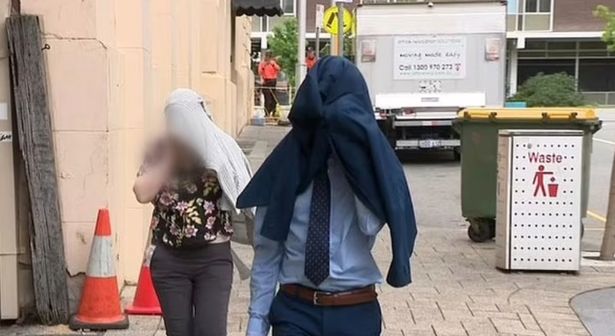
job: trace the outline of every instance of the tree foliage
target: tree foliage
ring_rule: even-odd
[[[511,98],[511,101],[525,101],[529,107],[555,107],[580,106],[585,105],[585,101],[583,95],[576,90],[576,82],[574,77],[564,73],[546,75],[540,72],[539,74],[529,79],[521,85],[516,95]]]
[[[606,25],[604,33],[602,37],[603,40],[611,51],[615,51],[615,11],[614,11],[603,5],[599,5],[594,12],[594,15],[602,19],[606,22]]]
[[[298,43],[298,24],[296,18],[285,20],[282,24],[276,26],[273,30],[273,37],[269,41],[269,48],[277,59],[285,74],[288,76],[290,85],[294,86],[296,75],[296,68],[298,61],[297,55]]]
[[[269,40],[269,50],[271,50],[275,57],[278,57],[280,66],[289,79],[289,85],[294,86],[296,78],[296,68],[298,61],[297,53],[298,45],[298,23],[295,17],[289,19],[273,28],[273,35]],[[347,33],[344,43],[344,55],[352,61],[354,53],[354,39]],[[325,47],[321,49],[320,56],[322,57],[330,54],[330,42]]]

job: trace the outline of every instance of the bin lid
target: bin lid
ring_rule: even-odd
[[[486,119],[509,120],[568,120],[572,119],[581,120],[598,120],[596,110],[592,108],[467,108],[458,113],[458,119]]]

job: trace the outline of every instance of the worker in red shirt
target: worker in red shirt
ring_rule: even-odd
[[[306,56],[306,64],[308,71],[311,70],[317,61],[317,60],[314,49],[312,47],[308,47],[307,49]]]
[[[277,83],[277,78],[282,68],[278,64],[271,51],[266,51],[264,60],[259,64],[259,74],[261,78],[265,103],[265,113],[267,117],[274,115],[277,107],[276,87]]]

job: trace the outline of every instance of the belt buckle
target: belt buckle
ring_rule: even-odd
[[[319,296],[322,295],[328,295],[332,294],[330,292],[314,291],[313,293],[313,297],[312,302],[314,306],[321,306],[321,304],[319,301]]]
[[[318,301],[318,296],[319,292],[318,291],[314,291],[313,294],[313,304],[314,306],[318,306],[320,305]]]

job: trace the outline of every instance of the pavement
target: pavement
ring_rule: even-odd
[[[615,319],[615,288],[606,288],[580,294],[571,300],[571,304],[573,308],[578,314],[591,334],[595,336],[608,336],[614,334],[613,322]]]
[[[595,329],[590,320],[596,316],[610,316],[602,306],[594,307],[592,298],[584,299],[585,293],[610,287],[615,283],[615,263],[584,258],[580,273],[536,272],[501,272],[494,267],[495,244],[491,242],[478,244],[467,239],[466,226],[460,210],[460,167],[446,154],[425,155],[413,155],[404,159],[404,166],[412,192],[419,226],[419,236],[412,262],[413,284],[405,288],[395,289],[385,284],[378,288],[383,314],[383,336],[438,336],[537,335],[555,336],[566,335],[614,335],[615,325]],[[586,223],[588,230],[583,243],[587,256],[597,249],[603,230],[608,191],[608,182],[615,146],[615,112],[606,111],[604,116],[612,119],[596,137],[604,142],[596,141],[592,158],[592,178],[590,208],[594,214]],[[283,127],[251,127],[245,129],[238,141],[255,167],[259,166],[288,129]],[[249,297],[249,280],[241,281],[236,273],[232,294],[229,316],[229,336],[245,335]],[[131,329],[122,331],[108,331],[103,335],[165,335],[160,317],[131,317]],[[0,335],[57,335],[70,334],[66,327],[35,327],[7,327],[0,331]],[[386,272],[391,257],[389,235],[386,229],[380,234],[374,250],[374,255],[382,271]],[[248,263],[253,259],[250,247],[235,246],[237,253]],[[135,288],[126,286],[122,293],[124,302],[130,302]],[[615,301],[615,290],[605,294],[605,298],[612,296],[611,303]],[[596,330],[611,330],[611,334],[599,334]],[[613,323],[615,319],[611,318],[607,322]],[[608,304],[607,298],[601,302]]]
[[[603,122],[602,129],[594,135],[593,149],[591,163],[590,191],[589,200],[589,209],[588,216],[585,221],[586,227],[584,243],[584,249],[588,251],[599,251],[606,218],[608,202],[609,183],[615,150],[615,109],[604,109],[600,111],[600,117]]]

